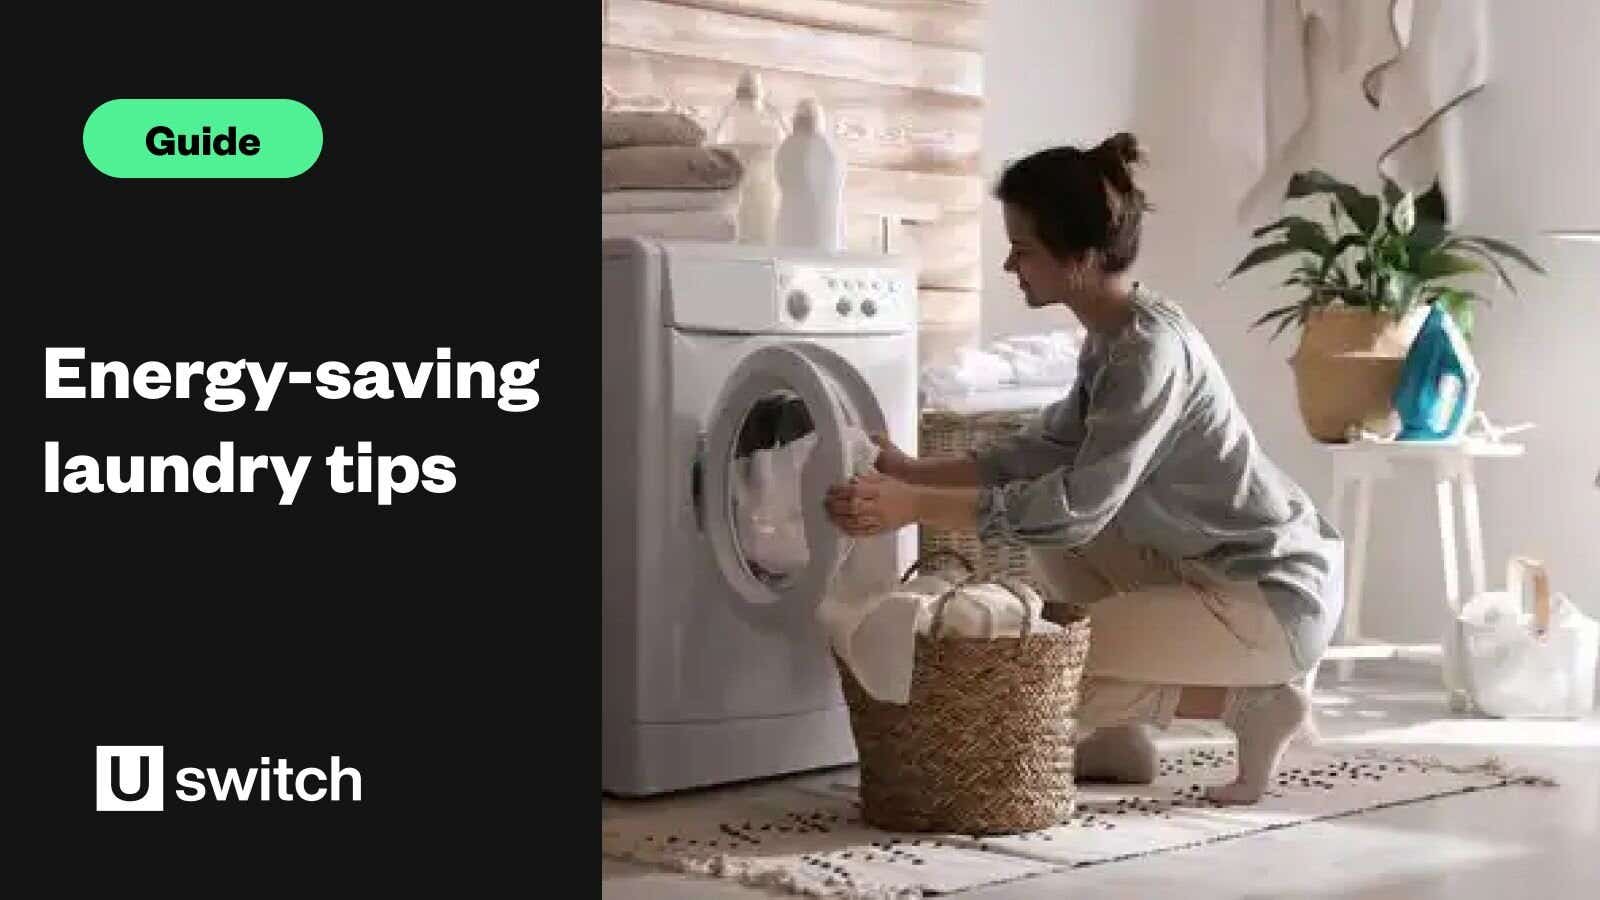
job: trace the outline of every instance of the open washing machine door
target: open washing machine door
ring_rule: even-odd
[[[850,435],[888,430],[882,410],[861,376],[842,358],[813,344],[785,343],[762,347],[744,358],[731,373],[715,406],[703,451],[699,516],[722,576],[757,616],[810,616],[855,543],[828,519],[823,503],[828,488],[851,478]],[[756,562],[741,540],[738,503],[741,463],[753,450],[815,436],[801,470],[798,499],[806,552],[804,561],[777,572]]]

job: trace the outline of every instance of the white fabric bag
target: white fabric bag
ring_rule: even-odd
[[[1584,615],[1564,594],[1550,592],[1548,576],[1542,562],[1517,555],[1507,563],[1506,590],[1481,593],[1469,599],[1457,617],[1452,634],[1460,675],[1476,706],[1488,715],[1503,718],[1579,718],[1593,710],[1597,658],[1600,654],[1600,623]],[[1526,582],[1532,579],[1533,593],[1525,593]]]

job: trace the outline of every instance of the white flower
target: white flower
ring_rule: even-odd
[[[1392,212],[1393,223],[1397,232],[1402,235],[1409,235],[1414,228],[1416,216],[1414,193],[1408,192],[1397,202]]]

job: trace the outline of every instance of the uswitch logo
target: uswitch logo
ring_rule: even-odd
[[[362,798],[362,775],[356,768],[343,765],[339,756],[332,756],[326,769],[317,767],[293,768],[285,758],[260,757],[260,766],[243,769],[187,766],[176,771],[174,795],[179,802],[195,803],[209,798],[217,802],[243,801],[248,802],[360,802]],[[162,811],[165,807],[165,754],[163,746],[98,746],[96,755],[97,811]]]

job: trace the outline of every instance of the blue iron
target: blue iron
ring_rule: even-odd
[[[1403,427],[1395,440],[1416,441],[1450,441],[1460,436],[1475,404],[1480,375],[1463,336],[1451,317],[1434,303],[1409,349],[1392,399]]]

